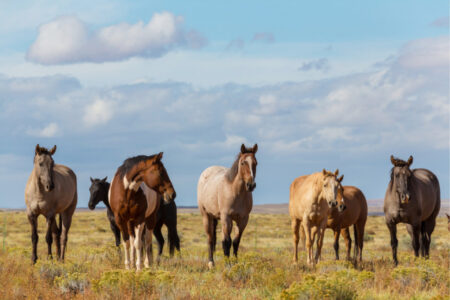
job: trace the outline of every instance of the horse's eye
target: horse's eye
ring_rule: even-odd
[[[41,163],[39,163],[40,166],[44,166],[43,165],[42,161]]]
[[[241,165],[244,165],[244,162],[241,162]]]

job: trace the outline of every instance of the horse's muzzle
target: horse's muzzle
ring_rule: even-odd
[[[339,212],[343,212],[346,208],[346,205],[345,204],[342,204],[338,205],[338,210]]]
[[[168,203],[172,201],[176,198],[176,193],[174,190],[174,192],[170,194],[166,192],[163,197],[165,202]]]
[[[328,204],[330,208],[332,208],[336,207],[338,203],[336,202],[338,201],[329,201]]]
[[[409,193],[402,193],[400,197],[401,201],[401,204],[407,204],[409,201],[410,197]]]
[[[256,183],[254,182],[247,182],[246,185],[246,190],[250,192],[252,192],[256,187]]]

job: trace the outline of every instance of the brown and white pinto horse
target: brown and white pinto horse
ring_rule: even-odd
[[[237,257],[240,240],[248,222],[249,216],[253,203],[252,192],[256,186],[255,179],[257,162],[255,157],[258,147],[256,143],[252,148],[247,148],[242,143],[241,150],[231,168],[219,166],[212,166],[204,170],[200,176],[198,183],[197,195],[198,205],[203,218],[203,223],[208,237],[209,255],[209,260],[208,265],[211,269],[214,265],[213,254],[215,249],[216,241],[216,229],[219,218],[222,224],[223,239],[222,244],[225,257],[229,257],[230,253],[231,244],[233,244],[233,253]],[[236,222],[238,230],[235,239],[231,242],[232,221]]]
[[[307,264],[314,264],[318,262],[320,258],[324,235],[329,213],[331,208],[337,205],[336,199],[338,191],[338,186],[343,177],[337,179],[338,170],[333,173],[323,169],[323,171],[309,175],[297,177],[291,184],[290,189],[289,210],[293,235],[294,255],[293,259],[296,264],[298,260],[298,253],[299,231],[301,225],[306,237],[307,259]],[[317,247],[314,259],[313,258],[313,245],[317,234]]]
[[[175,198],[176,194],[166,170],[161,160],[163,155],[162,152],[156,155],[148,156],[141,155],[127,159],[118,169],[111,183],[109,202],[117,224],[122,233],[125,256],[125,267],[129,269],[134,260],[134,254],[137,253],[136,268],[139,271],[142,267],[142,258],[141,254],[142,246],[142,235],[145,229],[144,239],[145,243],[145,267],[148,267],[152,260],[152,232],[156,222],[156,215],[159,205],[157,192],[163,196],[164,201],[169,202]],[[130,240],[132,245],[131,253],[129,253],[130,247]]]

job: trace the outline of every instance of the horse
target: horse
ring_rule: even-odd
[[[342,195],[342,197],[338,197],[338,209],[332,208],[326,226],[334,231],[334,247],[336,260],[339,260],[339,236],[342,234],[346,243],[347,253],[347,260],[350,260],[351,244],[352,242],[349,229],[353,224],[355,246],[354,247],[354,260],[362,261],[362,255],[364,231],[367,218],[368,210],[367,202],[365,197],[361,190],[353,186],[343,186],[339,185],[339,189],[338,193]]]
[[[407,231],[411,237],[415,256],[419,257],[419,249],[422,257],[428,258],[431,239],[431,235],[434,229],[436,222],[436,218],[440,209],[440,186],[437,177],[430,171],[426,169],[409,169],[414,159],[411,155],[407,161],[395,158],[391,155],[390,159],[393,166],[391,170],[390,179],[386,192],[384,200],[384,211],[386,224],[390,232],[392,252],[394,264],[398,266],[397,251],[398,241],[396,235],[396,225],[401,222],[406,224]]]
[[[39,215],[44,215],[47,220],[47,227],[46,240],[48,247],[48,257],[52,259],[52,244],[55,239],[57,256],[59,260],[64,261],[68,237],[68,232],[70,228],[73,214],[77,204],[77,180],[74,172],[66,166],[54,163],[53,156],[56,150],[56,145],[49,150],[37,144],[35,149],[34,162],[34,166],[25,188],[25,195],[26,211],[29,222],[31,226],[32,254],[32,259],[33,265],[37,260],[37,250],[38,236],[37,229],[38,225],[37,220]],[[56,214],[59,214],[59,227],[56,221]]]
[[[159,204],[157,192],[162,195],[165,202],[172,202],[176,196],[176,193],[162,161],[163,153],[158,154],[149,156],[142,155],[126,159],[123,163],[117,170],[111,184],[109,192],[109,203],[117,225],[122,233],[124,251],[125,265],[126,270],[130,268],[130,260],[133,265],[135,252],[137,253],[136,268],[139,271],[142,267],[142,235],[144,235],[145,260],[144,264],[147,268],[152,262],[152,232],[156,224],[156,216]],[[130,253],[130,243],[132,248]]]
[[[446,215],[448,223],[448,231],[450,231],[450,214],[449,216],[446,212]]]
[[[177,207],[175,201],[168,203],[164,203],[161,199],[159,209],[157,213],[157,221],[153,233],[158,243],[158,254],[159,258],[162,255],[164,243],[164,238],[161,232],[162,225],[166,225],[168,230],[169,250],[170,256],[173,258],[175,247],[179,253],[180,249],[180,240],[177,231]]]
[[[117,247],[120,246],[120,242],[121,240],[120,235],[120,231],[115,221],[114,215],[110,207],[108,199],[108,192],[110,187],[110,183],[106,181],[107,177],[100,179],[94,179],[93,180],[91,176],[91,185],[89,189],[90,193],[90,199],[88,204],[89,210],[94,210],[97,204],[101,201],[103,202],[107,209],[107,217],[109,221],[111,229],[114,235],[115,239],[115,244]]]
[[[242,144],[241,149],[230,169],[222,166],[213,166],[209,167],[202,172],[198,181],[197,194],[198,207],[201,213],[204,227],[208,238],[209,256],[208,266],[211,270],[214,266],[213,254],[215,250],[216,240],[216,229],[219,218],[222,225],[223,238],[222,243],[223,253],[228,259],[230,255],[231,244],[233,244],[233,252],[235,257],[237,257],[240,241],[249,219],[249,215],[252,209],[253,203],[252,193],[256,186],[255,180],[257,163],[255,156],[258,149],[257,143],[251,149]],[[232,243],[230,236],[233,224],[232,221],[236,223],[238,230]]]
[[[323,171],[304,176],[300,176],[293,181],[290,187],[289,210],[293,235],[294,255],[293,259],[296,264],[298,261],[298,253],[299,231],[301,225],[305,234],[307,252],[307,263],[314,265],[319,261],[321,254],[321,250],[329,212],[331,208],[337,205],[337,198],[338,186],[344,177],[337,178],[339,171],[337,170],[333,173],[324,169]],[[316,234],[318,234],[316,254],[313,260],[313,245],[315,240]]]

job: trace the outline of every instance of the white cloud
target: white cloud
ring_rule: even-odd
[[[252,41],[255,41],[268,43],[272,43],[275,41],[275,37],[273,33],[267,32],[257,32],[259,33],[255,33],[252,39]]]
[[[135,24],[121,23],[101,28],[95,31],[90,31],[87,25],[74,16],[65,16],[40,26],[38,35],[35,41],[28,50],[27,59],[33,62],[47,65],[86,62],[100,63],[110,61],[119,61],[134,57],[148,57],[153,58],[162,56],[177,47],[199,48],[203,46],[206,40],[196,31],[186,31],[182,28],[183,18],[168,12],[155,13],[148,23],[140,22]]]
[[[442,17],[435,20],[431,23],[432,26],[439,27],[447,28],[448,30],[449,24],[449,16],[445,16],[447,17]]]
[[[99,125],[107,123],[114,115],[114,107],[113,109],[114,104],[110,101],[104,100],[96,100],[91,104],[86,107],[84,116],[83,120],[86,126],[91,127],[95,125]]]
[[[37,129],[31,128],[27,130],[27,134],[33,136],[37,137],[50,138],[57,136],[60,132],[60,130],[57,123],[49,123],[48,125],[41,129]]]
[[[330,65],[328,59],[324,58],[320,58],[320,59],[303,62],[301,66],[297,69],[300,71],[307,71],[314,70],[319,71],[326,72],[330,69]]]

